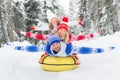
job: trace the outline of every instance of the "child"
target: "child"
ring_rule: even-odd
[[[57,15],[53,13],[49,10],[47,10],[47,14],[48,22],[49,20],[48,26],[50,30],[50,34],[55,34],[57,30],[57,26],[60,24],[60,20],[58,19]],[[37,27],[33,26],[29,29],[34,30],[41,30],[41,27]]]
[[[51,34],[55,34],[57,31],[57,27],[60,23],[60,22],[57,17],[53,17],[50,21],[49,23],[49,27]]]

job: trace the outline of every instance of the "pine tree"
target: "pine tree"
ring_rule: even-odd
[[[14,40],[13,27],[12,12],[11,0],[8,0],[7,4],[7,8],[8,20],[8,32],[10,41],[13,42]]]
[[[59,3],[58,5],[57,0],[50,0],[46,2],[47,6],[48,9],[57,15],[58,13],[59,7]]]
[[[25,23],[26,16],[27,18],[24,5],[25,4],[21,1],[14,2],[13,0],[12,4],[13,2],[13,11],[14,9],[13,13],[14,11],[13,15],[14,13],[13,20],[15,28],[15,30],[17,33],[20,29],[25,30],[25,26],[26,28],[24,21]]]
[[[1,30],[0,28],[1,32],[1,37],[0,35],[1,39],[1,43],[4,43],[9,41],[9,38],[7,28],[7,16],[6,18],[7,14],[6,16],[7,12],[6,9],[7,11],[5,3],[6,5],[6,2],[5,1],[1,1],[1,2],[0,5],[1,3],[0,8],[0,18]]]
[[[47,15],[46,11],[47,13],[47,1],[45,0],[41,0],[40,3],[40,7],[41,5],[40,9],[41,13],[40,14],[40,19],[43,25],[43,23],[48,23]]]
[[[38,22],[39,24],[40,18],[39,14],[41,13],[39,1],[31,0],[29,0],[25,2],[24,7],[25,5],[25,10],[27,17],[25,20],[25,24],[27,28],[26,29],[28,32],[30,28],[33,24],[34,25],[37,26]]]

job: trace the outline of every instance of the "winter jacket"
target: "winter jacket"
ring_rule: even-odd
[[[43,46],[39,46],[31,45],[25,46],[21,45],[17,46],[11,43],[7,43],[6,45],[11,47],[15,49],[16,50],[22,51],[33,52],[45,52],[49,54],[51,56],[68,56],[74,54],[95,54],[102,53],[108,51],[110,51],[116,48],[114,46],[106,48],[102,49],[104,48],[98,48],[84,47],[85,46],[82,47],[74,46],[70,44],[67,44],[63,42],[60,42],[61,46],[61,47],[60,51],[56,54],[54,54],[54,53],[51,49],[49,44]]]

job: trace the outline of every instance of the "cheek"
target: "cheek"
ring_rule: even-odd
[[[57,19],[54,20],[57,24],[58,20]]]
[[[51,49],[54,49],[54,45],[53,46],[52,44]]]
[[[54,24],[56,24],[58,22],[55,20],[50,21]]]
[[[59,43],[58,47],[60,48],[61,47]]]

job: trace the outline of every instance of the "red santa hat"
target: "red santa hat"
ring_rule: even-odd
[[[68,17],[63,17],[61,23],[68,25]]]
[[[68,28],[68,17],[63,17],[60,25],[58,25],[57,30],[61,29],[62,28],[66,30],[66,31],[70,30]]]

